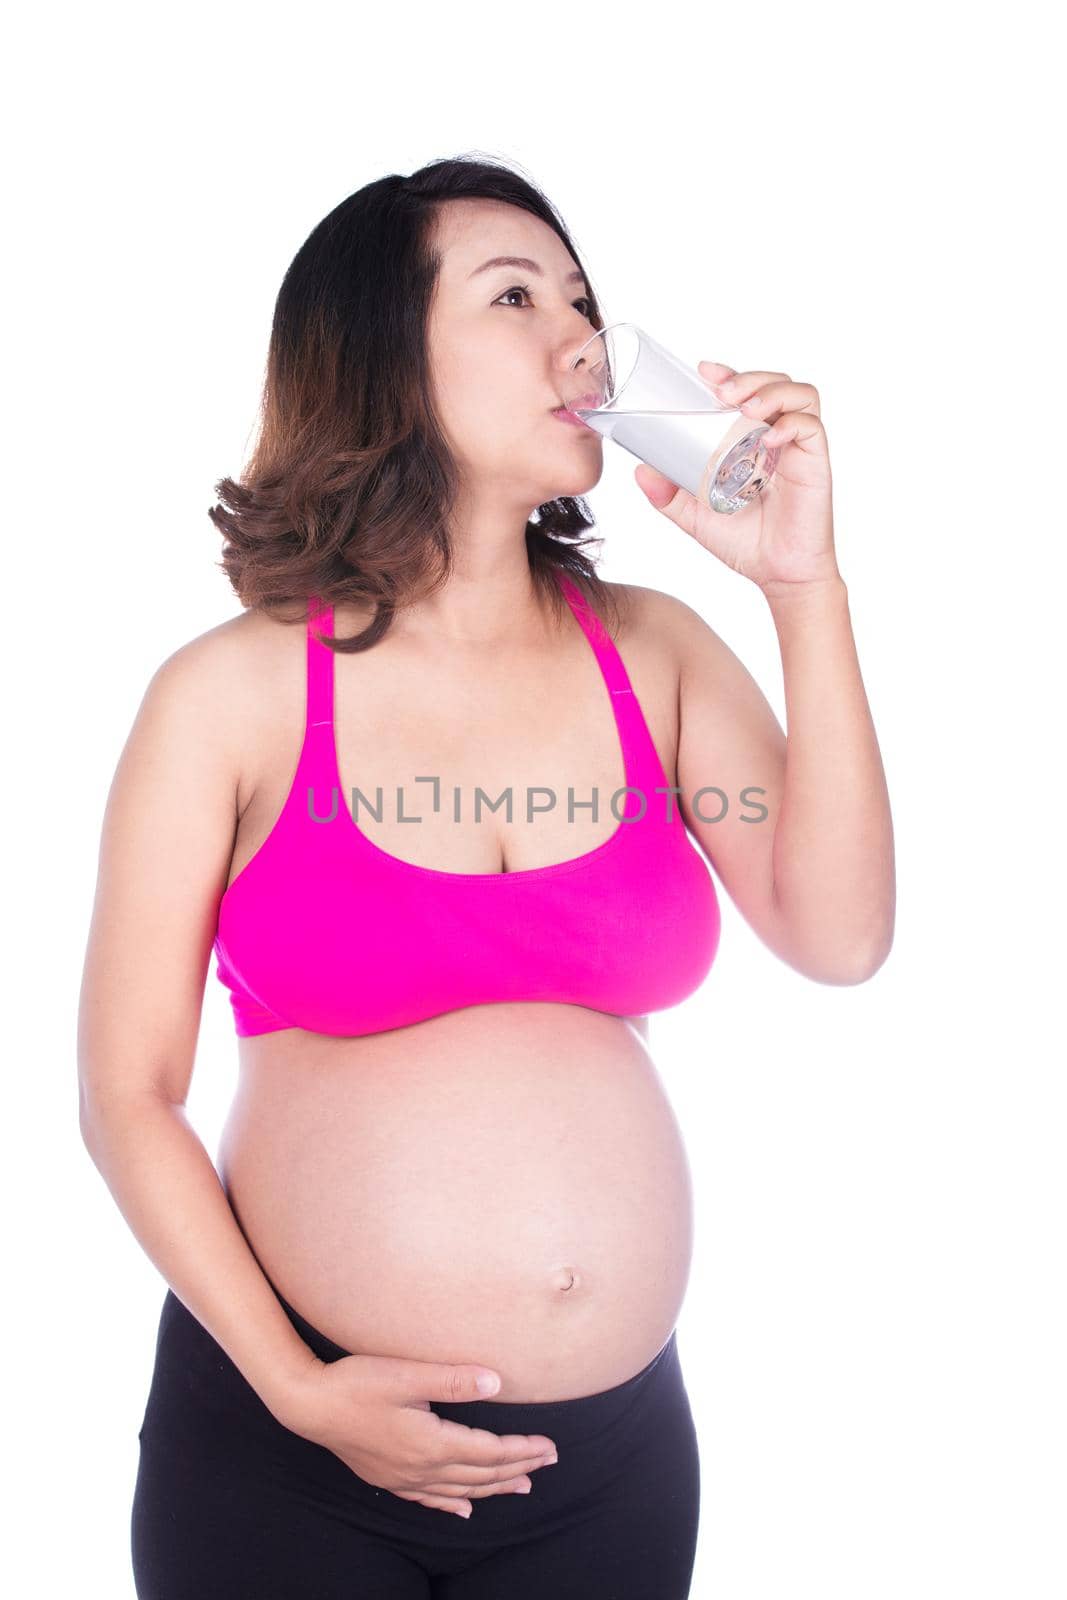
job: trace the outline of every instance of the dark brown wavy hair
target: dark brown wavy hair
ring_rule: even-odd
[[[327,642],[345,653],[371,648],[388,630],[395,610],[438,589],[451,574],[453,553],[447,524],[458,490],[457,468],[432,405],[425,327],[441,259],[431,240],[438,207],[452,199],[486,198],[515,205],[539,217],[555,231],[580,269],[585,271],[562,220],[535,184],[503,164],[466,155],[432,162],[407,177],[391,173],[348,196],[315,227],[285,273],[273,315],[256,442],[240,479],[224,478],[214,486],[220,502],[207,513],[225,538],[221,565],[241,602],[287,622],[306,621],[308,599],[375,604],[374,618],[361,633]],[[613,595],[582,548],[603,539],[581,536],[596,523],[581,497],[562,496],[536,508],[524,531],[530,570],[536,589],[558,618],[564,606],[555,574],[566,573],[613,632],[619,618]],[[605,326],[587,273],[592,327]]]

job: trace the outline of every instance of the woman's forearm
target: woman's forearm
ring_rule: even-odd
[[[867,977],[884,961],[892,942],[895,913],[894,843],[888,791],[875,730],[861,675],[844,580],[778,586],[767,594],[778,635],[783,664],[788,735],[784,790],[773,841],[773,879],[776,903],[796,933],[798,945],[817,954],[826,965]]]
[[[149,1091],[117,1094],[105,1102],[81,1100],[81,1130],[85,1145],[135,1236],[180,1300],[224,1350],[277,1419],[284,1423],[286,1411],[300,1384],[318,1364],[318,1358],[297,1334],[241,1231],[209,1155],[188,1120],[183,1107]]]

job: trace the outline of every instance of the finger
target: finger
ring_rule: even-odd
[[[532,1481],[528,1475],[518,1475],[502,1480],[489,1483],[475,1483],[467,1482],[455,1484],[433,1482],[425,1486],[425,1491],[446,1498],[454,1497],[483,1498],[499,1493],[529,1493],[532,1488]]]
[[[810,384],[780,382],[761,386],[753,393],[744,398],[734,398],[733,402],[747,416],[760,417],[773,422],[784,413],[809,410],[818,415],[819,396],[817,390]]]
[[[721,403],[739,409],[743,402],[756,393],[776,384],[784,384],[789,387],[792,381],[787,374],[751,371],[738,373],[711,383],[712,390]]]
[[[641,463],[635,470],[634,477],[639,487],[653,507],[667,516],[686,532],[695,537],[696,527],[697,503],[695,496],[646,463]]]
[[[700,368],[708,367],[707,379],[715,389],[725,388],[729,391],[744,394],[750,393],[763,384],[773,380],[791,381],[789,374],[783,372],[758,370],[738,371],[718,363],[702,362]]]
[[[713,380],[721,380],[728,376],[734,375],[736,370],[726,364],[702,359],[698,364],[698,369],[702,374]]]
[[[437,1458],[440,1463],[470,1462],[479,1467],[515,1467],[516,1462],[522,1463],[556,1453],[555,1443],[548,1436],[515,1434],[499,1435],[487,1429],[470,1427],[435,1414],[440,1425]]]
[[[808,412],[790,412],[779,418],[773,426],[760,434],[760,440],[776,448],[791,442],[808,451],[819,454],[826,454],[825,433],[821,419]],[[816,446],[811,445],[813,440],[818,441]]]
[[[470,1498],[485,1498],[500,1493],[510,1493],[529,1494],[532,1489],[532,1482],[529,1476],[523,1475],[500,1483],[485,1485],[472,1485],[467,1492]]]
[[[422,1504],[428,1507],[448,1512],[453,1512],[465,1518],[469,1518],[473,1509],[471,1502],[467,1499],[453,1500],[415,1493],[398,1492],[398,1497]]]
[[[441,1481],[456,1483],[460,1482],[473,1484],[494,1482],[539,1469],[543,1466],[554,1464],[552,1460],[544,1454],[537,1454],[496,1466],[484,1466],[465,1461],[450,1462],[444,1469],[439,1465],[435,1468]]]

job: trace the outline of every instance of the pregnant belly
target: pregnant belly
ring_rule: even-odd
[[[576,1006],[524,1005],[477,1006],[367,1039],[329,1039],[292,1030],[242,1041],[241,1083],[220,1146],[219,1172],[241,1229],[275,1288],[312,1324],[347,1350],[435,1361],[484,1363],[500,1373],[500,1400],[535,1401],[578,1397],[622,1383],[649,1362],[670,1335],[684,1297],[692,1250],[691,1178],[677,1121],[644,1042],[626,1021]]]

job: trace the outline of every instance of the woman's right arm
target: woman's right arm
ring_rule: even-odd
[[[279,1421],[284,1422],[289,1398],[321,1364],[293,1327],[237,1224],[217,1171],[185,1114],[219,903],[229,871],[239,809],[238,749],[241,730],[252,718],[242,702],[240,619],[197,638],[163,662],[148,685],[120,758],[106,804],[78,1016],[79,1121],[84,1143],[135,1236],[174,1292],[225,1351]]]

